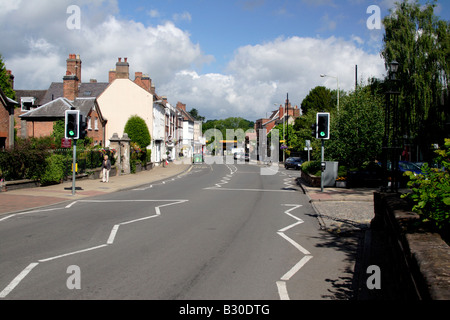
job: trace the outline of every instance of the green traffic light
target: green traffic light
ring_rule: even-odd
[[[69,131],[69,135],[72,136],[74,136],[75,132],[74,134],[74,131]]]
[[[326,133],[325,135],[325,132],[320,132],[320,136],[325,137]]]

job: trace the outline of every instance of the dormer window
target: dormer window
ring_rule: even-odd
[[[22,97],[21,100],[21,110],[24,111],[30,111],[36,108],[35,101],[37,100],[33,97]]]

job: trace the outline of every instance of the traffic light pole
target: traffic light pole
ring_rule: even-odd
[[[324,154],[325,153],[324,150],[325,149],[324,146],[325,140],[322,139],[321,144],[321,163],[322,165],[325,161]],[[324,192],[324,170],[322,166],[321,173],[321,192]]]
[[[74,196],[76,192],[75,189],[76,170],[76,144],[77,140],[73,139],[73,160],[72,169],[73,173],[72,180],[72,195]]]

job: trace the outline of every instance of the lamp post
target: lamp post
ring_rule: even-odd
[[[399,67],[399,63],[394,60],[389,65],[389,73],[388,78],[391,88],[386,93],[385,120],[385,132],[383,144],[383,157],[384,183],[384,189],[387,190],[388,184],[388,161],[391,160],[391,192],[395,192],[399,189],[397,187],[398,179],[398,153],[399,149],[398,142],[399,144],[398,135],[399,125],[398,98],[400,93],[396,90],[395,85],[397,82],[397,75]]]
[[[284,142],[282,143],[285,143],[285,115],[283,115],[283,140]],[[283,147],[283,164],[285,161],[285,150]],[[274,105],[278,107],[282,105],[280,104],[275,103]]]
[[[325,74],[322,74],[319,76],[323,78],[328,77],[333,78],[337,80],[337,110],[339,114],[340,100],[340,91],[339,78],[334,76],[330,76]]]

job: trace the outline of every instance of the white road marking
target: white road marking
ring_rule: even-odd
[[[33,213],[48,212],[60,210],[63,208],[53,208],[51,209],[45,209],[29,211],[13,214],[10,215],[0,219],[0,222],[4,221],[13,217],[30,214]]]
[[[249,189],[231,188],[214,187],[210,187],[208,188],[204,188],[204,190],[209,190],[228,191],[243,191],[262,192],[286,192],[290,193],[295,192],[297,191],[289,190],[274,190],[256,189]]]
[[[296,222],[286,227],[279,230],[278,233],[279,235],[290,243],[302,253],[306,255],[295,265],[285,274],[281,278],[282,281],[278,281],[277,283],[278,292],[281,300],[290,300],[287,289],[286,285],[286,281],[289,281],[307,262],[313,258],[310,252],[303,247],[285,234],[284,232],[305,222],[292,214],[290,212],[303,206],[301,205],[290,204],[286,204],[283,206],[292,207],[291,209],[285,211],[284,213],[296,220]]]
[[[278,292],[280,297],[280,300],[290,300],[287,289],[285,281],[277,281],[276,283],[278,288]]]
[[[67,206],[65,208],[68,209],[79,202],[92,203],[106,203],[141,202],[171,202],[166,204],[155,207],[156,215],[146,217],[120,223],[121,224],[114,225],[106,243],[101,245],[63,254],[48,258],[38,260],[38,263],[32,263],[25,268],[19,275],[15,277],[5,289],[0,292],[0,298],[5,298],[39,263],[47,262],[74,255],[100,249],[113,244],[116,236],[121,225],[126,225],[141,221],[150,219],[161,216],[160,208],[183,203],[189,200],[79,200],[73,202]],[[45,210],[40,210],[23,213],[20,214],[28,214],[34,212],[60,210],[64,208],[58,208],[57,209]],[[18,214],[7,217],[16,216]],[[1,221],[6,219],[2,219]]]
[[[0,298],[4,298],[21,282],[28,274],[32,269],[36,267],[39,263],[32,263],[26,267],[19,275],[14,278],[6,288],[1,292],[0,293]]]
[[[308,255],[304,257],[303,258],[280,279],[284,281],[289,281],[293,275],[295,275],[309,260],[313,258],[311,255]]]
[[[283,233],[282,232],[278,232],[278,234],[290,243],[295,247],[301,252],[306,255],[310,255],[311,253],[307,250],[304,248],[299,244],[287,236]]]
[[[59,259],[65,257],[77,254],[91,251],[99,249],[105,247],[107,247],[107,244],[103,244],[103,245],[93,247],[85,249],[67,253],[59,255],[49,258],[38,260],[40,262],[46,262]]]

